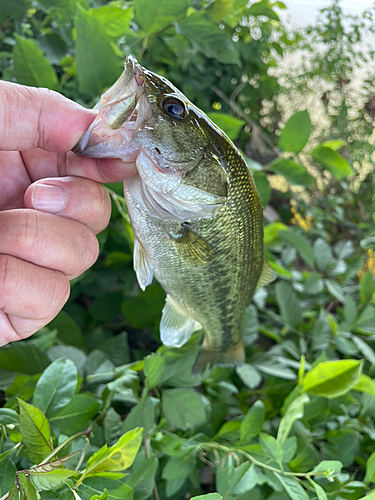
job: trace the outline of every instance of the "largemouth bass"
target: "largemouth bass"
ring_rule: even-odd
[[[101,98],[96,107],[99,114],[74,149],[75,153],[98,158],[120,158],[128,162],[135,160],[138,174],[125,182],[124,189],[127,206],[135,237],[134,252],[134,266],[140,287],[144,290],[155,276],[167,294],[160,326],[161,341],[166,345],[178,347],[184,344],[198,326],[203,328],[204,340],[193,369],[193,373],[202,373],[207,366],[218,364],[228,365],[245,362],[245,352],[240,329],[246,308],[256,288],[272,280],[275,272],[263,259],[263,218],[261,202],[248,167],[238,150],[225,134],[200,110],[166,79],[140,66],[134,58],[130,56],[126,59],[124,72],[119,79]]]

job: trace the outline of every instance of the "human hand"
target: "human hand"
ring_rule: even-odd
[[[95,235],[107,227],[111,209],[108,193],[100,183],[121,181],[135,173],[135,165],[117,160],[99,160],[76,156],[70,151],[94,119],[95,113],[86,109],[56,93],[45,89],[30,88],[6,82],[0,82],[0,345],[28,337],[50,322],[62,308],[69,296],[69,280],[81,274],[95,262],[98,254],[98,244]]]

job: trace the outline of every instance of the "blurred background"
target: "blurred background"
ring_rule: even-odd
[[[0,0],[0,77],[5,80],[53,89],[90,108],[120,75],[126,55],[132,54],[147,68],[168,78],[215,121],[241,150],[254,177],[265,211],[265,255],[277,273],[278,280],[256,293],[242,325],[248,363],[234,370],[217,366],[210,375],[197,380],[189,375],[201,339],[197,333],[182,350],[161,348],[157,329],[166,295],[156,281],[143,292],[138,287],[132,263],[133,237],[120,185],[107,185],[113,200],[112,220],[107,230],[99,235],[101,254],[95,266],[73,282],[70,301],[53,322],[30,339],[0,349],[0,404],[15,409],[17,396],[29,401],[41,372],[59,357],[72,360],[80,373],[80,390],[99,401],[105,419],[110,408],[110,423],[96,443],[111,442],[125,429],[130,429],[129,412],[144,403],[139,392],[155,358],[158,390],[152,392],[147,428],[151,437],[156,425],[186,438],[201,430],[211,439],[219,431],[232,444],[238,438],[239,426],[225,427],[229,419],[240,420],[251,402],[261,398],[266,409],[265,431],[271,434],[276,430],[287,403],[293,400],[304,370],[328,360],[355,360],[356,378],[343,378],[341,391],[314,395],[306,405],[303,423],[293,431],[297,439],[287,467],[296,473],[312,469],[321,459],[342,460],[347,471],[326,487],[333,497],[355,500],[364,496],[373,475],[366,475],[366,462],[374,450],[375,385],[369,377],[375,376],[375,177],[374,173],[375,61],[375,8],[366,0],[285,0],[249,0],[122,0],[109,2],[97,0]],[[200,418],[186,410],[187,424],[172,419],[159,404],[165,390],[187,391],[200,383]],[[190,468],[181,478],[160,477],[161,498],[183,498],[192,487],[196,493],[214,491],[212,473],[201,484]],[[254,498],[285,498],[267,479],[253,490]],[[352,392],[362,369],[368,382]],[[158,443],[159,458],[164,464],[169,450]],[[127,364],[134,363],[133,377],[123,377]],[[145,355],[149,367],[143,375]],[[135,498],[149,498],[138,491]],[[179,406],[176,392],[171,401]],[[138,424],[145,417],[137,412]]]

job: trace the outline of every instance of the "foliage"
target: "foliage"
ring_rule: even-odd
[[[88,500],[194,498],[235,500],[268,498],[297,500],[337,498],[355,500],[370,494],[375,480],[375,384],[373,380],[375,360],[374,176],[356,164],[363,155],[371,163],[369,103],[373,90],[371,81],[365,82],[367,96],[354,119],[350,118],[346,79],[351,78],[353,63],[363,58],[356,44],[365,29],[373,29],[371,10],[361,19],[345,19],[336,0],[322,12],[321,19],[304,32],[289,33],[278,17],[283,2],[232,0],[142,0],[103,2],[96,0],[0,0],[0,70],[3,79],[52,88],[90,107],[119,74],[126,54],[133,53],[146,67],[168,77],[217,122],[246,154],[265,207],[265,255],[278,274],[277,282],[257,291],[241,325],[247,353],[246,363],[234,369],[218,366],[200,378],[189,374],[201,341],[199,332],[180,350],[160,346],[158,327],[165,296],[157,282],[140,292],[132,266],[133,238],[119,184],[108,186],[114,203],[111,224],[99,237],[101,254],[93,268],[72,283],[72,295],[66,307],[49,326],[31,338],[0,348],[0,494],[10,498]],[[312,113],[297,106],[284,116],[282,101],[304,99],[318,79],[332,85],[337,100],[326,105],[328,128],[320,130]],[[278,79],[272,72],[280,57],[301,49],[311,52],[297,78]],[[313,57],[316,47],[332,51],[325,58]],[[277,179],[285,184],[284,192],[270,189]]]

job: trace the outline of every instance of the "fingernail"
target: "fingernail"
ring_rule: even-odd
[[[32,203],[35,209],[46,212],[50,213],[55,214],[61,211],[64,207],[66,203],[66,195],[64,189],[58,186],[49,184],[38,183],[34,188],[32,195]]]

